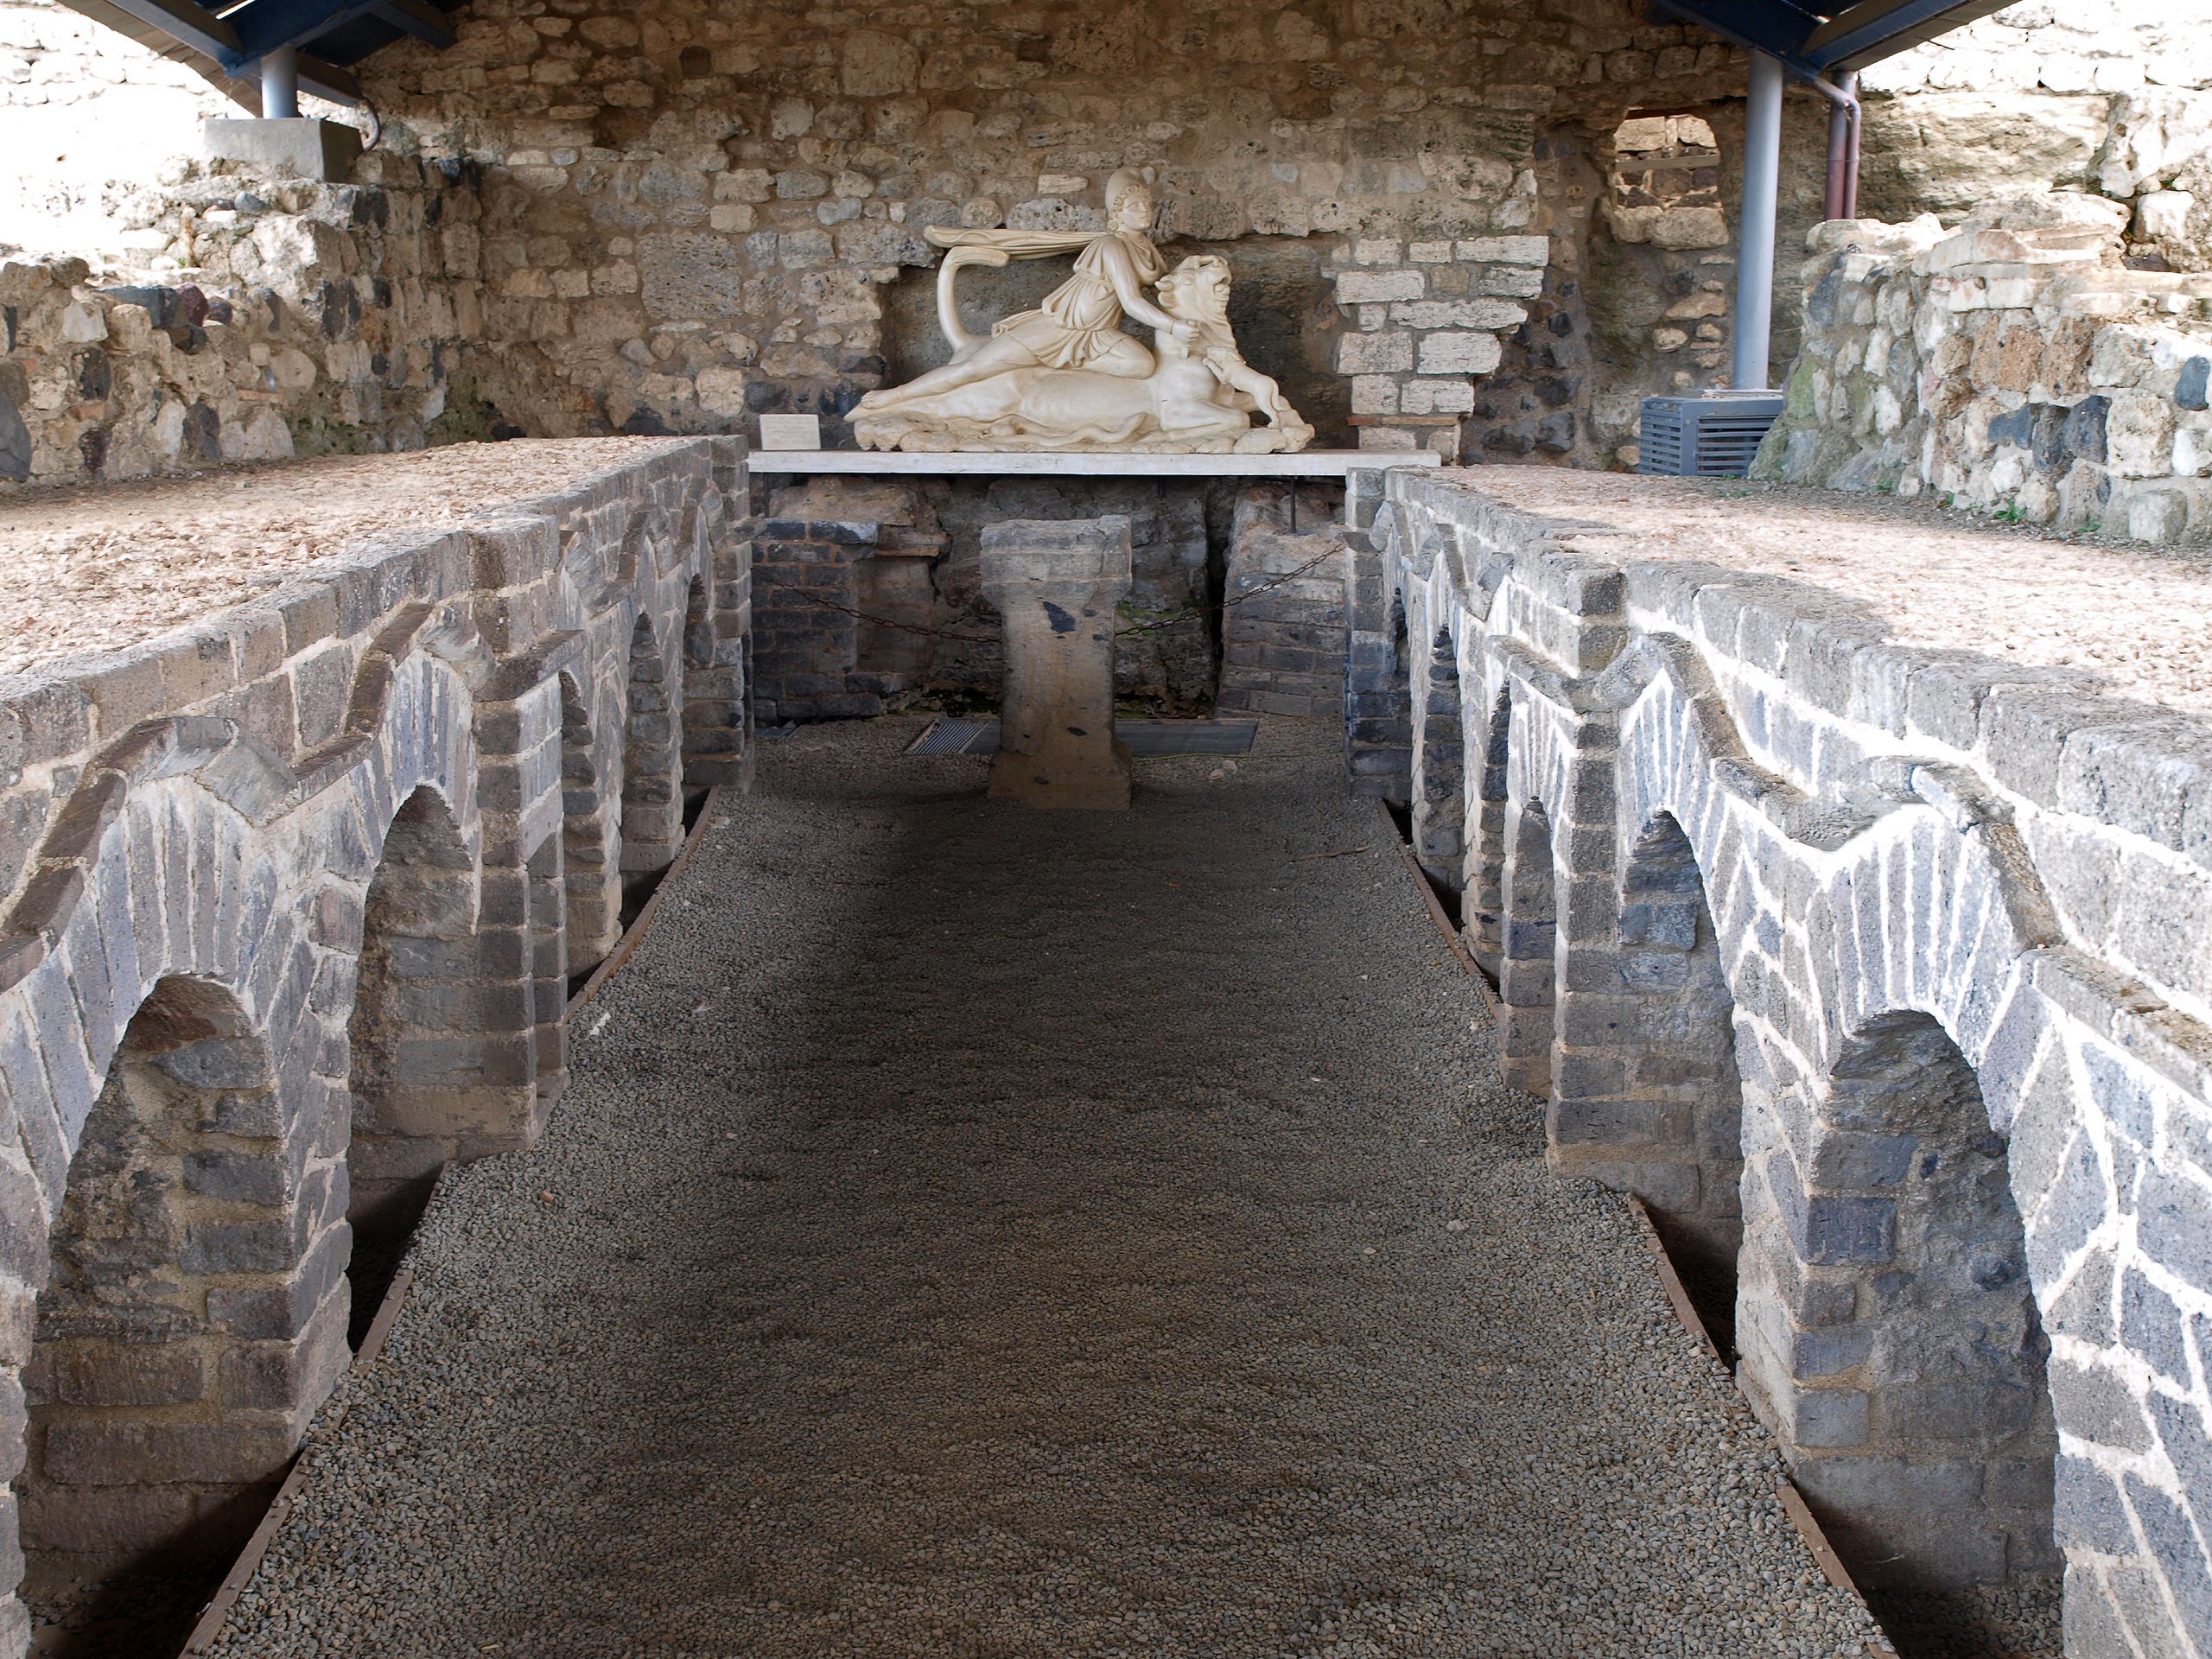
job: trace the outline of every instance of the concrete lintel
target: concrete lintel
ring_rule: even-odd
[[[747,461],[754,475],[831,474],[938,476],[1094,476],[1179,478],[1344,478],[1354,473],[1439,467],[1443,458],[1433,451],[1310,450],[1294,454],[1260,454],[1087,452],[900,452],[754,449]]]
[[[273,178],[293,178],[324,181],[348,180],[362,149],[359,130],[346,123],[307,118],[266,119],[217,118],[201,122],[201,144],[209,158],[238,162]]]

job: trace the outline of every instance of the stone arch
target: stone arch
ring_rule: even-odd
[[[273,1491],[302,1428],[346,1362],[347,1296],[342,1274],[343,1229],[317,1228],[312,1193],[287,1150],[290,1120],[272,1046],[234,993],[211,978],[161,977],[130,1018],[82,1132],[50,1237],[51,1268],[39,1301],[32,1359],[24,1374],[29,1434],[19,1510],[29,1600],[99,1606],[97,1584],[117,1576],[186,1569],[234,1553]],[[188,1624],[199,1598],[172,1611]]]
[[[425,784],[404,801],[386,831],[380,860],[367,885],[348,1039],[352,1124],[349,1219],[355,1231],[358,1279],[373,1275],[385,1255],[404,1245],[444,1163],[482,1141],[499,1140],[507,1124],[515,1062],[486,1015],[487,982],[478,940],[482,874],[449,804],[435,787]]]
[[[1483,728],[1478,784],[1474,794],[1475,824],[1468,842],[1465,870],[1463,911],[1467,944],[1478,965],[1495,981],[1500,974],[1503,955],[1503,885],[1507,844],[1508,760],[1511,737],[1511,699],[1510,690],[1501,690],[1492,701],[1489,717]]]
[[[1508,808],[1509,835],[1504,877],[1505,905],[1499,982],[1502,1066],[1507,1083],[1532,1095],[1548,1097],[1553,1085],[1557,925],[1552,829],[1542,803],[1530,799]]]
[[[2057,1442],[2046,1370],[2049,1344],[2033,1291],[2005,1138],[1993,1130],[1975,1071],[1937,1020],[1915,1010],[1876,1014],[1845,1033],[1823,1078],[1773,1101],[1773,1130],[1749,1144],[1738,1337],[1746,1389],[1782,1434],[1797,1480],[1855,1574],[1875,1591],[1916,1593],[2057,1572],[2052,1538],[2052,1480]]]
[[[563,875],[567,969],[573,973],[595,965],[613,950],[620,934],[621,888],[615,830],[611,826],[592,714],[582,687],[571,674],[560,674],[562,827],[560,836]]]
[[[723,639],[709,576],[703,573],[693,575],[687,592],[683,641],[683,756],[686,775],[713,782],[739,781],[747,744],[747,672],[744,642]]]
[[[1741,1239],[1742,1092],[1736,1057],[1735,1007],[1700,867],[1682,826],[1662,810],[1646,821],[1622,859],[1611,996],[1573,1002],[1560,1024],[1560,1070],[1551,1120],[1551,1147],[1556,1166],[1595,1177],[1644,1199],[1685,1284],[1725,1353],[1735,1315],[1737,1255]]]
[[[1437,630],[1410,687],[1412,743],[1411,839],[1416,859],[1431,881],[1449,891],[1457,892],[1465,881],[1465,752],[1456,645],[1448,630]]]
[[[625,877],[664,870],[676,857],[682,842],[681,683],[671,684],[668,664],[650,613],[639,612],[630,637],[623,755],[620,867]]]

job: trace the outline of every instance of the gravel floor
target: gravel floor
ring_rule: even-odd
[[[1776,1457],[1720,1371],[1676,1325],[1620,1201],[1544,1171],[1537,1110],[1498,1089],[1479,1003],[1320,739],[1275,726],[1233,774],[1206,760],[1146,763],[1132,815],[1040,815],[980,799],[981,761],[899,759],[914,721],[807,729],[765,752],[758,791],[724,804],[645,944],[578,1023],[573,1086],[540,1149],[457,1172],[418,1235],[415,1291],[379,1364],[350,1381],[317,1428],[305,1491],[215,1652],[243,1656],[1440,1656],[1859,1657],[1876,1632],[1862,1607],[1822,1586],[1772,1496]]]

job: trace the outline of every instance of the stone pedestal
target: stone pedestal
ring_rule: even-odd
[[[1112,516],[1085,521],[1014,520],[986,527],[981,543],[982,592],[1002,613],[1007,657],[1000,744],[990,775],[989,794],[1041,807],[1122,810],[1129,804],[1131,782],[1129,752],[1113,734],[1116,601],[1130,589],[1132,579],[1130,524],[1125,517]]]

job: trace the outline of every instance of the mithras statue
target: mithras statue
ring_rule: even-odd
[[[1107,230],[1071,232],[927,228],[927,239],[945,250],[936,288],[939,325],[954,350],[950,361],[902,386],[866,394],[852,413],[852,431],[861,447],[878,449],[1159,451],[1258,454],[1301,450],[1315,435],[1269,378],[1243,360],[1226,318],[1230,270],[1215,256],[1188,257],[1172,270],[1150,238],[1154,215],[1151,169],[1121,168],[1106,183]],[[960,322],[954,285],[960,269],[1069,253],[1076,253],[1073,273],[1036,308],[1000,321],[987,337],[969,334]],[[1154,330],[1154,350],[1121,328],[1125,316]],[[1265,414],[1268,425],[1255,427],[1253,413]]]

